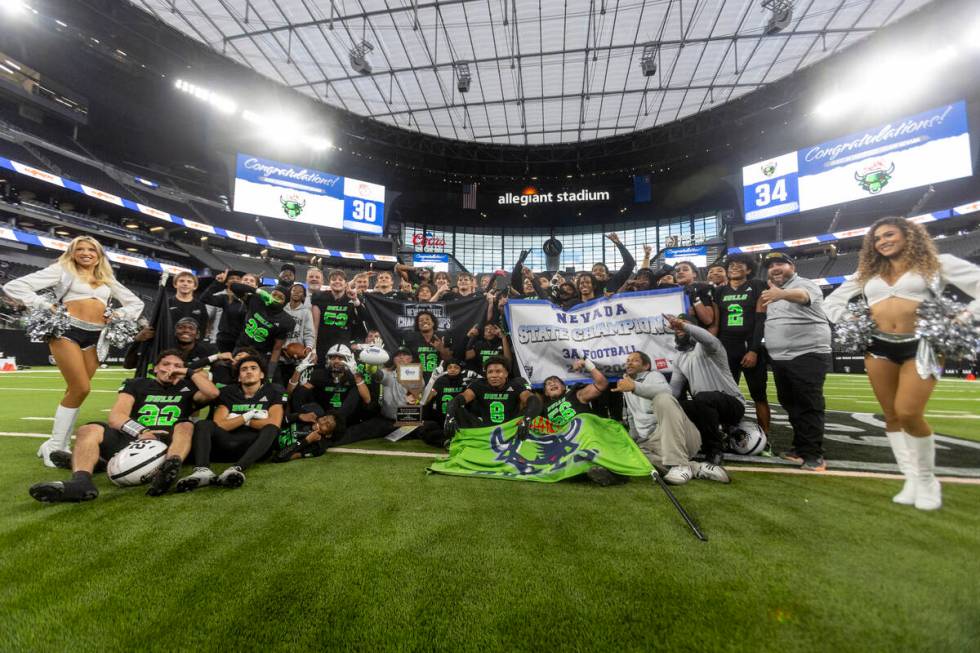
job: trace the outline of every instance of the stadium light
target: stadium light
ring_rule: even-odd
[[[192,84],[181,79],[177,79],[174,84],[177,89],[183,92],[187,93],[212,106],[222,113],[230,115],[237,112],[237,104],[232,99],[196,85]]]
[[[314,137],[307,140],[309,147],[315,151],[322,151],[332,148],[332,143],[329,139],[318,137]]]

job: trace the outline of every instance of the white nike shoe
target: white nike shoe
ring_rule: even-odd
[[[245,481],[245,475],[239,466],[231,466],[224,471],[216,480],[216,484],[222,487],[231,488],[237,488],[242,486]]]
[[[676,465],[678,466],[671,467],[663,478],[666,483],[673,485],[682,485],[690,481],[693,475],[690,465]]]
[[[699,479],[709,480],[725,484],[732,482],[726,471],[722,466],[709,463],[701,463],[695,477]]]
[[[209,467],[196,467],[191,474],[179,480],[175,487],[175,492],[179,493],[191,491],[200,487],[215,484],[218,477]]]
[[[37,451],[37,457],[41,458],[44,465],[53,468],[58,466],[51,460],[51,454],[56,451],[64,451],[70,454],[70,450],[67,447],[59,446],[54,439],[48,439],[42,443]]]

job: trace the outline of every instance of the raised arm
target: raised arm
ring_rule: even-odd
[[[576,393],[577,399],[583,403],[587,403],[597,399],[608,386],[608,381],[604,375],[592,361],[587,359],[579,359],[574,362],[572,366],[573,371],[577,371],[583,369],[589,373],[592,379],[592,383],[579,389]]]
[[[976,320],[980,320],[980,267],[969,262],[949,254],[941,254],[939,258],[941,269],[941,278],[944,283],[954,285],[965,293],[974,299],[968,305],[968,309]]]

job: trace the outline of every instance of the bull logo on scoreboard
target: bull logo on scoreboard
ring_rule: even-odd
[[[301,198],[298,194],[292,194],[284,197],[280,195],[280,200],[282,208],[287,217],[293,219],[297,218],[302,212],[306,204],[306,200]]]
[[[895,165],[893,162],[886,168],[884,162],[878,161],[866,168],[863,174],[856,172],[854,173],[855,179],[863,190],[872,194],[877,194],[889,183],[895,170]]]
[[[771,161],[763,164],[761,167],[762,174],[766,177],[770,177],[776,172],[777,166],[777,161]]]

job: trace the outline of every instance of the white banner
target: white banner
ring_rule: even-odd
[[[540,387],[548,376],[558,376],[568,384],[589,381],[590,375],[571,371],[571,363],[578,358],[589,358],[611,380],[617,380],[624,374],[627,355],[637,351],[646,353],[652,361],[652,368],[661,372],[671,371],[674,352],[673,333],[663,320],[662,314],[676,315],[687,310],[685,295],[680,287],[667,289],[620,294],[578,305],[566,311],[545,300],[511,300],[506,305],[506,315],[515,354],[515,373],[519,373],[535,387]]]

